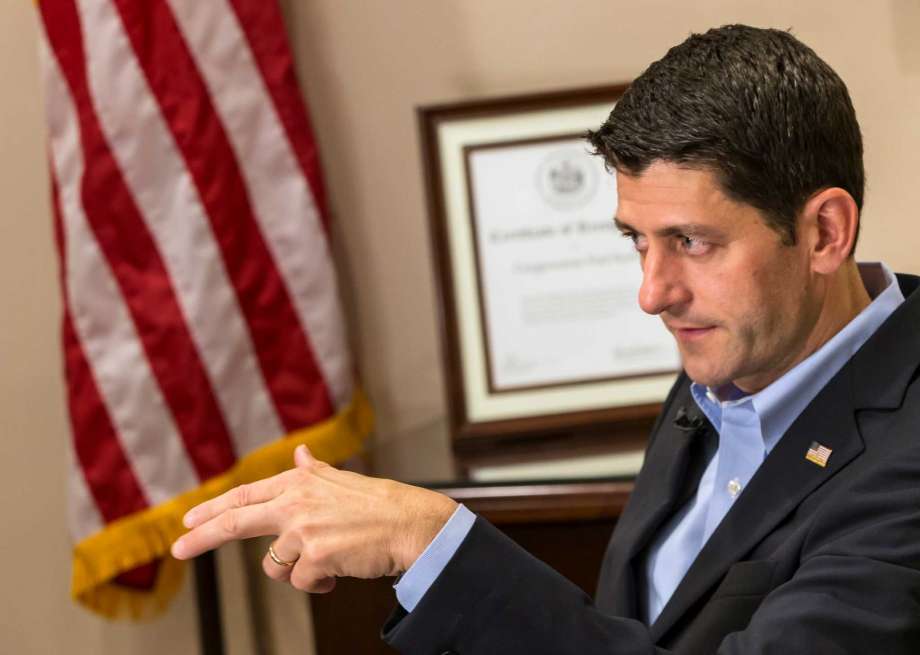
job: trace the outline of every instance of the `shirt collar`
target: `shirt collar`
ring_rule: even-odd
[[[755,394],[747,395],[732,385],[719,391],[724,399],[720,401],[713,390],[696,383],[691,384],[691,393],[696,403],[717,429],[721,429],[722,408],[750,401],[759,419],[766,452],[769,453],[798,416],[820,391],[905,299],[892,271],[882,262],[858,264],[859,272],[872,302],[820,348],[768,386]]]

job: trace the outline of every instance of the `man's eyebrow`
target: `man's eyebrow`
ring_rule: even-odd
[[[713,226],[697,223],[685,223],[672,225],[656,230],[654,234],[659,237],[665,237],[682,235],[687,236],[693,236],[707,238],[720,238],[725,236],[724,231]],[[618,230],[629,233],[642,234],[642,232],[617,217],[614,217],[614,222]]]

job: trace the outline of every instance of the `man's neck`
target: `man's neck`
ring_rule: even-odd
[[[818,349],[851,321],[871,303],[871,299],[861,276],[855,260],[850,259],[837,274],[829,278],[820,313],[814,328],[808,338],[803,355],[799,360],[803,359]]]

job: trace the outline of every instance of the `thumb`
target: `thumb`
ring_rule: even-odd
[[[302,444],[294,450],[294,462],[296,466],[302,468],[312,466],[316,461],[306,446]]]

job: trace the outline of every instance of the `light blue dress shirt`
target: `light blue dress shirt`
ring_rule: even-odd
[[[768,455],[797,417],[827,383],[904,300],[893,274],[883,263],[859,264],[863,282],[873,302],[820,348],[766,388],[748,396],[736,389],[721,389],[721,399],[712,391],[694,383],[690,386],[693,398],[719,433],[719,447],[706,467],[694,497],[663,527],[650,548],[645,567],[648,593],[646,609],[649,624],[656,619],[697,555]],[[406,611],[411,612],[450,560],[472,527],[476,516],[461,504],[425,551],[395,585],[397,600]]]

